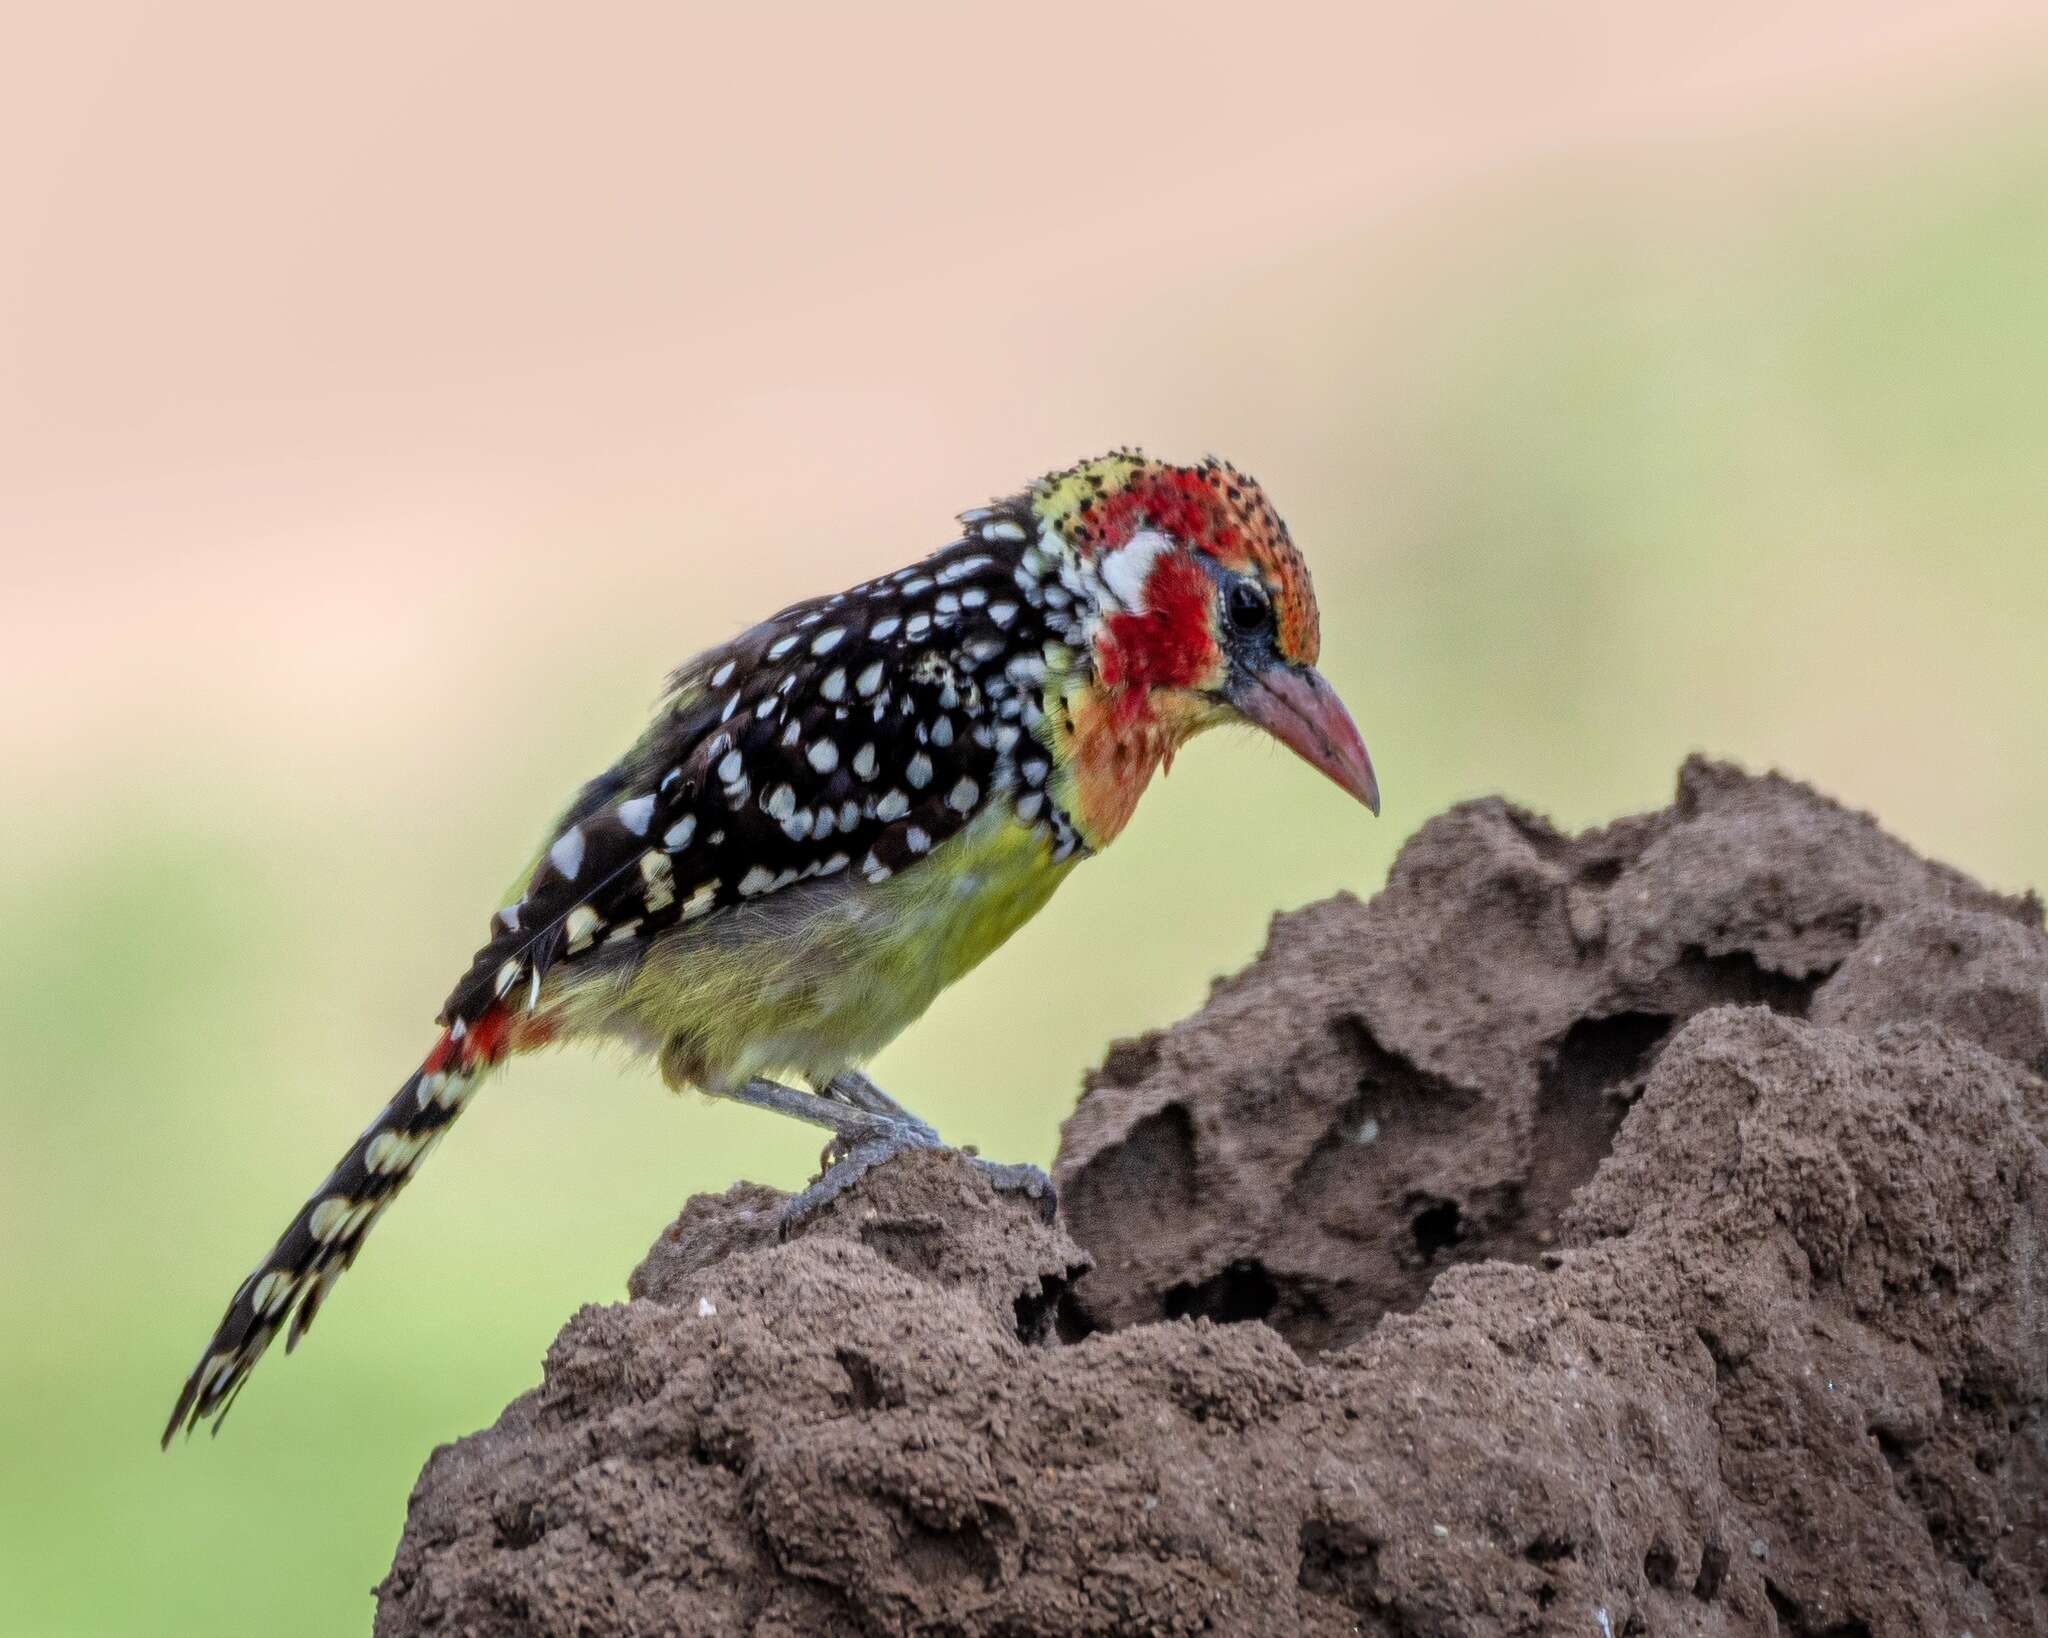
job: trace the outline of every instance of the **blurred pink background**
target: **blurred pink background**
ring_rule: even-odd
[[[1906,140],[1919,122],[1965,120],[2048,41],[2041,6],[1958,4],[1298,8],[768,8],[416,6],[100,5],[20,11],[5,29],[10,82],[0,117],[0,475],[0,660],[26,709],[0,715],[0,750],[28,789],[84,773],[118,744],[130,775],[183,759],[194,723],[265,758],[372,732],[383,750],[349,775],[401,784],[490,714],[528,711],[561,646],[535,640],[553,619],[623,617],[671,633],[674,655],[777,601],[936,544],[952,511],[1045,467],[1127,440],[1190,455],[1215,444],[1293,498],[1290,467],[1371,466],[1401,405],[1359,392],[1374,422],[1341,424],[1317,413],[1322,323],[1335,315],[1396,356],[1428,343],[1435,283],[1459,276],[1464,212],[1515,213],[1586,165],[1663,189],[1770,188],[1785,150]],[[1326,557],[1366,520],[1340,513],[1296,521]],[[408,758],[389,735],[429,716],[435,732]],[[1298,299],[1244,323],[1276,281]]]

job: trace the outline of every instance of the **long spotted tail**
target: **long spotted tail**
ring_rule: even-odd
[[[288,1352],[310,1326],[330,1288],[354,1259],[369,1231],[510,1046],[511,1013],[499,1003],[471,1025],[454,1024],[301,1208],[271,1252],[238,1288],[208,1346],[181,1391],[163,1436],[165,1448],[178,1432],[224,1416],[251,1371],[278,1332],[289,1320]]]

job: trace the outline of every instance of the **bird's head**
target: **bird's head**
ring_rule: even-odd
[[[1121,452],[1042,479],[1030,496],[1042,548],[1075,601],[1077,637],[1088,646],[1098,734],[1122,744],[1145,732],[1157,737],[1165,756],[1192,734],[1229,721],[1247,721],[1280,741],[1377,814],[1380,796],[1370,758],[1348,711],[1315,667],[1320,647],[1319,615],[1309,573],[1285,526],[1256,482],[1215,458],[1184,468]]]

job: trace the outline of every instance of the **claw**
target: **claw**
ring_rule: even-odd
[[[911,1119],[879,1126],[873,1135],[850,1142],[814,1182],[786,1202],[780,1214],[780,1234],[786,1240],[825,1207],[838,1200],[874,1167],[911,1149],[948,1149],[925,1123]],[[1057,1212],[1057,1193],[1048,1175],[1038,1167],[1025,1163],[1003,1164],[965,1154],[999,1194],[1020,1195],[1036,1203],[1041,1219],[1050,1225]]]
[[[935,1137],[929,1139],[912,1124],[892,1123],[857,1141],[837,1140],[827,1151],[844,1146],[844,1150],[812,1183],[785,1203],[780,1214],[780,1235],[786,1239],[818,1212],[841,1197],[875,1166],[910,1149],[940,1147]]]
[[[717,1089],[717,1095],[827,1128],[833,1135],[821,1156],[822,1175],[784,1205],[780,1220],[784,1237],[825,1206],[836,1200],[878,1163],[908,1149],[947,1149],[935,1128],[909,1112],[863,1076],[850,1071],[835,1077],[816,1092],[802,1092],[762,1078]],[[998,1193],[1022,1195],[1038,1204],[1041,1216],[1050,1224],[1057,1211],[1056,1193],[1048,1176],[1036,1166],[987,1162],[968,1150],[956,1150],[980,1169]]]

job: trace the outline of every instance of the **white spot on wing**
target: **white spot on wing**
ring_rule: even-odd
[[[561,835],[550,848],[549,857],[555,869],[567,880],[574,880],[581,868],[585,852],[585,839],[580,827],[572,827]]]
[[[570,911],[564,923],[568,952],[574,953],[585,947],[601,924],[601,919],[596,911],[588,904],[579,904]]]
[[[621,823],[635,836],[644,836],[650,824],[655,805],[655,796],[650,793],[619,803],[617,811]]]

